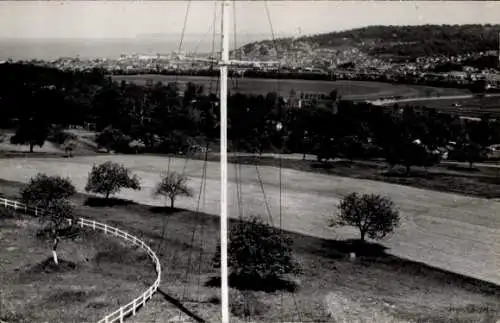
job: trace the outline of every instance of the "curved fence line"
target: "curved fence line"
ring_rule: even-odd
[[[143,241],[132,235],[115,227],[102,223],[96,221],[83,218],[79,218],[77,223],[81,228],[86,227],[102,231],[106,234],[110,234],[122,238],[146,251],[153,261],[157,275],[155,282],[142,294],[128,303],[98,321],[98,323],[102,323],[123,322],[125,317],[136,314],[138,308],[145,305],[146,301],[148,301],[157,290],[159,286],[161,278],[161,267],[159,259],[152,249]],[[3,198],[0,198],[0,206],[7,208],[13,208],[16,210],[23,211],[28,214],[34,214],[36,217],[40,212],[40,210],[36,208],[32,208],[22,203],[16,201]]]

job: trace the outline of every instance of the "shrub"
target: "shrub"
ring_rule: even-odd
[[[258,217],[251,217],[249,221],[236,224],[230,231],[228,250],[228,265],[231,269],[231,275],[241,283],[247,282],[253,284],[258,284],[265,281],[277,283],[284,274],[300,274],[300,265],[293,259],[291,247],[292,243],[291,239],[284,235],[279,229],[265,225]],[[214,266],[220,266],[220,245],[214,257]]]
[[[56,128],[52,130],[47,138],[48,141],[58,144],[64,144],[66,141],[71,140],[76,140],[77,136],[71,133],[69,133],[65,131],[60,128]]]
[[[96,142],[99,147],[106,148],[107,152],[110,152],[110,150],[114,150],[120,152],[126,152],[130,149],[129,145],[131,141],[131,138],[127,136],[121,131],[110,126],[101,131],[96,138]]]

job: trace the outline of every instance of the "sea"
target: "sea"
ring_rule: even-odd
[[[183,38],[181,43],[181,38],[178,34],[174,36],[156,37],[141,37],[125,39],[17,39],[0,39],[0,60],[28,60],[35,59],[48,60],[66,57],[78,57],[82,59],[103,58],[116,58],[122,55],[131,55],[135,54],[148,55],[164,54],[179,51],[180,46],[180,52],[203,53],[211,53],[214,47],[216,52],[220,50],[220,38],[216,37],[215,39],[210,35],[190,35]],[[266,39],[265,35],[243,35],[235,40],[230,38],[230,48],[233,49],[250,42]],[[233,46],[236,42],[237,46]]]

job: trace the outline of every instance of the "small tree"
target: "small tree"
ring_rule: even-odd
[[[191,197],[193,194],[191,189],[187,186],[188,178],[183,175],[176,172],[169,172],[163,176],[161,182],[159,182],[157,186],[155,191],[155,195],[160,195],[164,196],[170,200],[170,206],[172,210],[174,207],[175,199],[179,196],[184,196]]]
[[[69,139],[63,143],[62,148],[65,150],[67,157],[72,157],[72,154],[74,150],[75,150],[77,146],[77,142],[74,140],[73,139]]]
[[[71,236],[76,233],[77,226],[73,226],[75,219],[74,220],[73,206],[65,198],[58,198],[50,201],[47,207],[42,214],[41,221],[46,224],[45,231],[53,241],[52,252],[54,263],[58,265],[57,248],[60,240]]]
[[[31,178],[27,186],[22,189],[20,193],[23,202],[31,206],[46,209],[54,200],[65,199],[69,198],[76,193],[76,189],[69,179],[58,176],[49,176],[45,174],[38,173],[35,177]]]
[[[462,148],[464,152],[465,156],[466,159],[469,164],[469,168],[472,169],[474,163],[476,162],[480,162],[484,160],[484,149],[478,144],[471,142],[466,144],[462,147]]]
[[[136,190],[140,190],[140,179],[135,175],[130,174],[130,170],[122,165],[108,161],[99,165],[93,165],[92,170],[90,171],[87,183],[85,187],[85,191],[104,195],[107,201],[110,195],[118,193],[123,188],[128,188]]]
[[[274,280],[285,274],[296,274],[300,273],[300,265],[293,259],[291,246],[292,242],[290,238],[282,234],[279,229],[264,224],[261,219],[252,216],[249,221],[236,224],[230,231],[228,251],[228,264],[231,269],[232,274],[247,281],[261,280]],[[220,245],[214,257],[214,266],[220,266]]]
[[[361,241],[364,242],[366,236],[372,239],[381,240],[390,233],[400,224],[399,212],[395,207],[393,202],[388,198],[373,194],[367,194],[359,195],[356,193],[351,193],[342,200],[338,205],[339,213],[337,217],[332,221],[332,225],[349,226],[353,226],[359,228]]]

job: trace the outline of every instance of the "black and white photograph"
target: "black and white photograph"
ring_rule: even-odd
[[[73,1],[0,1],[0,323],[156,323],[179,322],[205,323],[284,322],[365,323],[500,323],[500,1],[356,1],[285,0]]]

